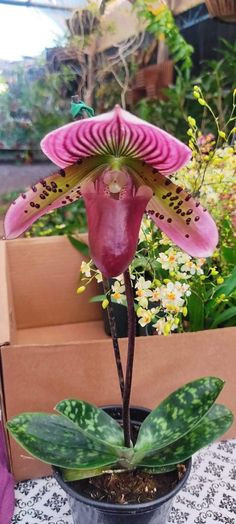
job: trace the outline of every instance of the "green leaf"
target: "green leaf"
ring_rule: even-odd
[[[191,295],[188,298],[188,311],[190,323],[190,327],[191,331],[200,331],[204,329],[204,304],[202,299],[193,291]]]
[[[208,445],[223,435],[230,427],[233,421],[233,414],[229,409],[222,405],[214,405],[201,421],[194,429],[174,443],[161,450],[159,453],[154,453],[153,456],[147,456],[142,459],[140,465],[147,467],[158,467],[172,465],[180,463],[192,456],[195,452]]]
[[[7,423],[7,427],[14,438],[21,446],[34,456],[47,463],[66,468],[73,469],[91,469],[117,463],[117,456],[111,453],[109,448],[97,440],[84,436],[72,422],[66,418],[62,416],[43,413],[24,413],[13,418]]]
[[[81,241],[70,235],[68,235],[68,238],[73,247],[74,247],[81,253],[86,257],[89,257],[90,255],[89,249],[87,244]]]
[[[63,479],[65,482],[69,482],[76,481],[92,477],[99,476],[106,473],[110,473],[113,465],[104,466],[100,468],[95,468],[87,470],[81,469],[62,469],[62,473]]]
[[[97,295],[91,298],[89,301],[93,303],[100,302],[102,302],[105,298],[106,300],[106,296],[105,294],[103,295]]]
[[[236,317],[236,306],[233,306],[220,313],[214,318],[214,320],[210,326],[211,329],[215,328],[221,324],[225,322],[233,317]]]
[[[212,406],[223,387],[224,383],[221,379],[214,377],[205,377],[189,383],[174,392],[161,403],[157,408],[153,410],[143,422],[139,431],[138,438],[134,450],[142,455],[145,451],[145,456],[146,454],[162,448],[177,440],[196,426]]]
[[[226,246],[222,246],[222,252],[223,256],[227,263],[231,264],[236,265],[236,245],[231,247]]]
[[[58,412],[74,423],[87,437],[87,435],[95,439],[100,442],[114,446],[123,447],[124,445],[124,435],[120,424],[103,410],[91,404],[81,400],[67,399],[58,403],[55,408]]]

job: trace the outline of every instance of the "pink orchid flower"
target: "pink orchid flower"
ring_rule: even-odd
[[[116,106],[114,110],[102,115],[73,122],[49,133],[41,142],[42,151],[61,168],[52,175],[40,181],[27,192],[18,197],[8,210],[5,221],[5,232],[8,239],[15,238],[25,231],[34,221],[49,211],[66,205],[83,196],[87,213],[91,255],[96,265],[106,277],[116,276],[122,273],[129,265],[135,253],[142,216],[146,210],[153,221],[175,243],[192,256],[206,257],[213,253],[218,240],[217,227],[208,212],[181,187],[174,184],[167,176],[176,171],[186,164],[192,155],[189,148],[171,135]]]

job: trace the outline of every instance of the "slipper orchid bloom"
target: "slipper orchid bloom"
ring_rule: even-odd
[[[184,166],[191,157],[191,150],[178,140],[164,131],[136,117],[116,106],[114,110],[102,115],[73,122],[49,133],[41,142],[42,150],[60,169],[52,175],[40,181],[28,191],[17,198],[8,210],[5,221],[5,232],[8,239],[15,238],[25,231],[34,221],[49,211],[66,205],[83,196],[87,213],[91,255],[96,265],[106,277],[117,276],[126,270],[134,255],[137,246],[140,223],[145,210],[160,229],[169,236],[171,240],[192,256],[207,257],[214,251],[218,238],[216,226],[208,212],[181,187],[174,184],[167,176]]]

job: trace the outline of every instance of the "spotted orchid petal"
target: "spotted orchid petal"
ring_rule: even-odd
[[[86,207],[88,222],[90,253],[95,263],[100,270],[107,278],[117,276],[126,270],[128,266],[131,262],[135,253],[138,241],[138,236],[141,222],[146,206],[152,195],[152,190],[146,186],[140,186],[136,192],[134,186],[128,174],[126,174],[129,183],[126,184],[121,198],[116,199],[109,196],[106,192],[106,187],[103,174],[96,183],[91,182],[82,192]]]
[[[147,209],[149,216],[162,231],[177,245],[193,257],[206,257],[212,254],[218,242],[218,232],[215,222],[205,208],[181,187],[176,185],[169,179],[159,174],[157,170],[152,168],[137,161],[129,160],[128,165],[133,168],[134,177],[137,173],[143,182],[153,189],[153,196],[149,202]]]
[[[117,106],[114,110],[102,115],[73,122],[51,132],[42,140],[41,145],[43,151],[54,163],[63,168],[72,164],[81,159],[96,155],[113,155],[117,157],[135,158],[144,161],[153,167],[158,169],[161,174],[165,175],[175,172],[188,162],[191,156],[191,152],[189,148],[174,137],[155,126],[142,120]]]
[[[95,176],[101,162],[105,162],[105,159],[95,157],[87,159],[65,169],[61,169],[46,178],[41,180],[27,191],[19,196],[11,205],[6,214],[4,225],[6,238],[11,239],[15,238],[21,234],[32,225],[32,223],[45,214],[60,207],[62,207],[75,201],[81,197],[81,189],[87,177]]]

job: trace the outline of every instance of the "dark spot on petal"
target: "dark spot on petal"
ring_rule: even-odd
[[[154,168],[152,170],[153,175],[154,174],[158,173],[158,169]]]
[[[178,200],[178,196],[172,196],[170,199],[170,201],[174,201]]]
[[[81,159],[80,159],[75,163],[78,165],[82,164],[83,160]]]
[[[66,175],[65,171],[62,169],[61,170],[60,168],[59,173],[62,177],[65,177]],[[79,163],[78,161],[77,163]]]
[[[57,188],[57,185],[54,180],[53,182],[52,180],[51,185],[52,188]]]
[[[177,209],[176,213],[179,214],[181,213],[181,209]]]
[[[44,189],[43,193],[46,197],[47,196],[50,194],[45,190]]]
[[[196,221],[194,222],[196,222],[200,220],[200,217],[198,216],[196,216],[194,220]]]
[[[200,206],[200,202],[197,202],[196,205],[196,207],[199,207]]]
[[[179,206],[183,204],[183,200],[179,200],[178,204]]]
[[[182,211],[181,216],[185,216],[185,214],[187,213],[183,212]]]
[[[166,197],[170,197],[172,194],[171,190],[170,193],[169,191],[166,195]]]
[[[203,212],[206,212],[208,210],[205,208],[203,208]]]
[[[163,220],[164,219],[164,215],[161,214],[159,217],[160,220]]]
[[[26,199],[26,195],[27,194],[23,193],[21,195],[23,199]]]
[[[51,186],[47,185],[45,186],[47,190],[47,191],[51,192],[52,190]]]
[[[185,237],[188,238],[189,238],[189,234],[186,234]]]
[[[188,209],[186,213],[187,215],[191,215],[193,213],[193,209]]]
[[[172,183],[171,180],[167,179],[166,178],[165,185],[166,186],[167,186],[171,184]]]
[[[191,218],[190,217],[186,219],[186,224],[189,225],[191,221]]]
[[[176,193],[178,194],[182,192],[183,190],[183,188],[179,186],[176,188]]]
[[[179,206],[177,205],[176,206],[175,205],[173,209],[175,210],[178,210],[179,208]]]
[[[57,193],[57,189],[56,188],[52,188],[52,192],[55,193]]]
[[[66,187],[69,188],[71,186],[68,184],[66,184]]]
[[[17,203],[14,201],[13,200],[12,205],[15,205]]]
[[[57,190],[60,192],[63,192],[63,190],[61,189]]]
[[[185,199],[186,203],[187,202],[193,197],[191,195],[187,195]]]
[[[35,205],[35,208],[39,209],[40,207],[40,206],[37,202]]]
[[[40,199],[44,200],[46,198],[44,194],[42,192],[40,195]]]
[[[36,186],[32,186],[31,189],[34,191],[32,192],[37,192],[37,190]]]
[[[41,178],[40,183],[43,187],[46,187],[47,184],[45,180],[43,178],[42,180]]]
[[[27,210],[23,210],[25,211],[23,212],[27,214],[29,212]]]
[[[169,217],[167,220],[168,223],[171,223],[172,221],[171,217],[170,219]]]
[[[162,199],[166,199],[167,198],[165,194],[164,196],[163,194]]]
[[[171,202],[169,205],[169,207],[173,207],[174,206],[174,202]]]
[[[159,216],[159,212],[156,212],[155,215],[157,219]]]
[[[30,206],[33,207],[35,207],[35,203],[34,202],[30,202]]]
[[[62,203],[63,204],[67,204],[67,201],[63,200]]]

